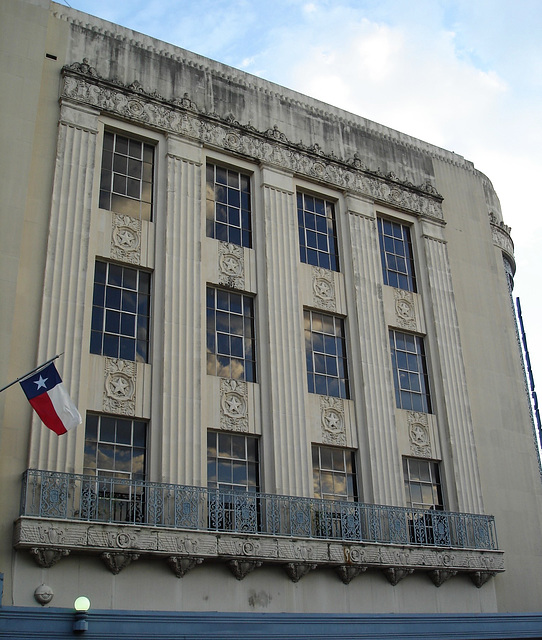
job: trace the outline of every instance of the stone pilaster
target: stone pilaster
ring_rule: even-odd
[[[352,245],[352,261],[354,288],[354,299],[350,311],[349,325],[351,329],[352,353],[359,354],[362,380],[358,379],[358,372],[353,370],[355,362],[350,363],[353,393],[359,416],[364,416],[359,407],[365,407],[364,425],[358,417],[360,456],[363,465],[370,464],[370,482],[372,486],[372,495],[363,495],[363,500],[380,504],[397,505],[403,504],[401,461],[397,441],[394,412],[395,400],[393,395],[389,341],[383,308],[381,266],[376,223],[373,204],[351,196],[347,198],[349,234]],[[367,479],[362,468],[363,489],[367,490]]]
[[[67,390],[75,403],[79,404],[81,388],[82,354],[88,354],[88,343],[83,338],[84,311],[88,272],[88,256],[92,195],[98,126],[98,112],[90,108],[64,101],[61,107],[47,248],[37,365],[59,353],[64,354],[56,363]],[[84,428],[80,427],[60,438],[44,427],[38,417],[33,414],[30,453],[30,467],[73,472],[76,451],[84,436]]]
[[[258,294],[266,298],[261,308],[268,311],[268,343],[261,352],[268,351],[267,361],[262,363],[262,385],[263,431],[268,447],[272,446],[274,465],[274,487],[269,488],[270,492],[288,495],[310,496],[312,472],[310,465],[310,439],[305,407],[306,375],[302,309],[300,305],[298,266],[299,256],[295,195],[291,176],[265,167],[262,171],[262,183],[264,207],[264,246],[262,250],[266,257],[265,283]],[[269,407],[265,411],[264,401]]]
[[[454,478],[457,490],[458,510],[471,513],[483,513],[483,507],[472,419],[457,316],[447,246],[443,239],[440,227],[424,222],[424,246],[429,284],[429,290],[426,295],[430,297],[438,349],[436,354],[428,354],[435,367],[435,358],[439,358],[444,409],[447,416],[440,416],[440,406],[438,412],[440,425],[446,418],[450,433],[449,442]]]
[[[202,483],[201,470],[202,447],[201,440],[201,378],[204,373],[202,361],[205,346],[201,344],[203,293],[201,267],[201,172],[200,149],[171,135],[168,139],[167,164],[167,194],[164,255],[163,259],[163,282],[156,282],[156,290],[168,292],[164,300],[162,359],[154,358],[159,378],[163,379],[162,400],[162,413],[158,427],[161,431],[159,440],[162,444],[161,467],[161,478],[172,483],[198,485]]]

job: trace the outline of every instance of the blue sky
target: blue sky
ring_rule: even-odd
[[[500,198],[504,219],[512,228],[517,265],[515,296],[520,295],[537,389],[542,395],[542,300],[540,280],[542,275],[542,204],[536,190],[542,175],[542,2],[538,0],[66,0],[56,1],[244,70],[463,155],[490,178]]]

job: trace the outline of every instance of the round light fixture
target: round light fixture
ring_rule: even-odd
[[[74,609],[78,612],[86,612],[90,609],[91,603],[89,598],[85,596],[78,596],[74,603]]]

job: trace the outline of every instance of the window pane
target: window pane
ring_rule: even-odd
[[[300,251],[300,258],[302,262],[328,269],[338,270],[337,241],[333,204],[322,199],[298,193],[298,216]]]

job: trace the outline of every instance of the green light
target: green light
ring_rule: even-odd
[[[88,597],[84,596],[81,596],[77,597],[74,603],[74,607],[76,611],[81,612],[85,612],[89,610],[91,605],[90,599]]]

